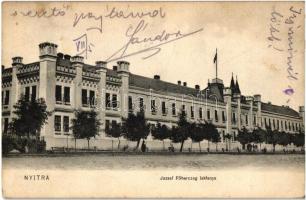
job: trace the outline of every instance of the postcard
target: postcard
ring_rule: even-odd
[[[304,2],[228,2],[166,2],[102,2],[70,1],[18,2],[8,1],[2,3],[2,150],[2,195],[6,198],[303,198],[305,185],[304,65],[305,51]]]

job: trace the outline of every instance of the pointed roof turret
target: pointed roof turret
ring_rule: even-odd
[[[235,89],[236,91],[235,92],[239,94],[241,94],[241,93],[238,81],[237,74],[236,76],[236,80]]]
[[[233,76],[233,72],[232,74],[231,83],[230,82],[230,87],[233,93],[235,90],[235,84]]]

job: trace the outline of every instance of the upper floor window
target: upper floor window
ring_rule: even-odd
[[[176,107],[175,103],[172,103],[172,115],[175,116],[176,114]]]
[[[218,122],[218,112],[219,111],[215,110],[215,121]]]
[[[207,119],[210,120],[210,110],[207,110]]]
[[[4,105],[8,105],[9,103],[10,91],[8,90],[6,90],[5,93]]]
[[[25,87],[25,100],[28,101],[30,100],[30,87]]]
[[[226,120],[225,116],[225,112],[223,110],[222,113],[222,121],[225,122]]]
[[[88,106],[87,91],[86,89],[82,89],[82,105],[84,106]]]
[[[236,114],[234,113],[232,113],[232,121],[235,125],[236,121]]]
[[[70,87],[64,87],[64,103],[66,104],[70,104]]]
[[[256,125],[257,121],[256,123],[256,116],[254,116],[253,119],[253,125]]]
[[[33,86],[32,87],[31,100],[34,101],[36,100],[37,87],[35,85]]]
[[[199,118],[202,119],[203,118],[202,113],[202,108],[200,106],[199,111]]]
[[[110,98],[110,93],[106,93],[105,104],[106,104],[106,108],[110,108],[111,106],[111,98],[110,100],[111,96]]]
[[[155,114],[156,112],[156,107],[155,100],[151,100],[151,110],[152,114]]]
[[[194,110],[192,105],[190,108],[191,119],[192,118],[193,120],[194,116]]]
[[[89,103],[91,106],[95,105],[95,91],[90,90],[89,93]]]
[[[58,85],[56,85],[55,94],[56,103],[57,102],[62,102],[62,96],[61,89],[62,87]]]
[[[139,98],[139,107],[141,112],[144,112],[144,103],[143,98]]]
[[[245,120],[247,126],[248,124],[248,115],[245,115]]]
[[[162,102],[162,114],[165,115],[166,115],[166,103],[164,102]]]
[[[132,111],[133,109],[133,101],[132,96],[129,96],[128,99],[128,105],[129,111]]]

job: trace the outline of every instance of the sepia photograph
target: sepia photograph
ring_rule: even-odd
[[[305,55],[305,21],[304,2],[291,2],[277,1],[261,2],[203,1],[155,2],[149,1],[135,2],[45,1],[41,2],[5,1],[2,5],[1,71],[2,83],[2,194],[4,198],[305,198],[305,192],[305,81],[304,77]]]

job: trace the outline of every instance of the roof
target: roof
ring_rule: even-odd
[[[261,107],[263,111],[265,111],[287,115],[295,117],[300,117],[299,113],[291,108],[289,107],[283,106],[279,106],[268,103],[262,103],[262,107]]]
[[[199,92],[199,90],[185,86],[180,85],[168,82],[162,81],[163,80],[154,79],[138,75],[132,74],[130,72],[129,81],[129,85],[132,86],[139,87],[145,89],[152,89],[156,91],[159,91],[176,93],[188,95],[192,95],[196,97]]]

